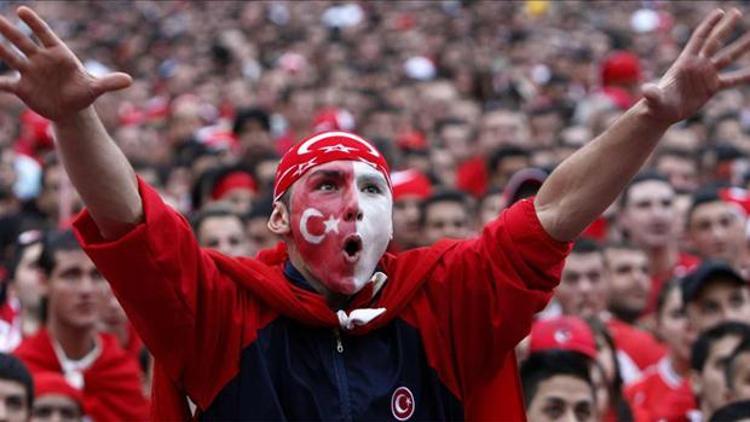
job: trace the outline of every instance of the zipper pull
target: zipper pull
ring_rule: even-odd
[[[336,330],[335,328],[334,333],[336,341],[336,351],[339,353],[343,353],[344,351],[343,343],[341,339],[340,332],[337,328]]]

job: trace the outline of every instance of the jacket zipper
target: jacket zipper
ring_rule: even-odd
[[[339,330],[335,328],[334,332],[335,342],[335,351],[333,355],[334,365],[334,372],[336,377],[340,403],[341,405],[342,420],[348,421],[352,421],[351,399],[349,393],[349,387],[343,353],[344,350],[342,338]]]

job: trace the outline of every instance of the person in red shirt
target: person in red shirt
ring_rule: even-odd
[[[631,405],[638,421],[647,421],[662,420],[670,422],[686,421],[688,417],[697,407],[689,381],[690,367],[690,343],[686,332],[687,322],[683,307],[679,279],[673,279],[662,287],[657,303],[656,325],[659,335],[669,346],[668,354],[656,364],[645,371],[640,381],[626,388],[625,394]]]
[[[358,135],[336,132],[316,135],[296,145],[282,159],[276,174],[275,202],[268,226],[286,242],[254,259],[236,259],[200,249],[185,221],[142,182],[104,129],[92,105],[99,95],[129,86],[133,79],[122,73],[92,77],[72,52],[30,8],[21,6],[16,12],[33,32],[39,44],[1,17],[0,32],[18,51],[0,46],[0,57],[18,74],[0,77],[0,88],[53,122],[59,154],[87,209],[76,222],[77,235],[108,278],[147,346],[162,364],[157,374],[163,383],[154,396],[154,419],[187,419],[184,399],[186,392],[208,419],[243,419],[264,409],[267,420],[292,415],[352,419],[352,407],[363,418],[381,419],[386,417],[428,419],[432,415],[472,419],[524,419],[512,349],[529,331],[533,314],[545,306],[556,284],[570,243],[605,210],[649,156],[668,127],[696,113],[716,92],[750,80],[750,74],[720,73],[749,47],[746,37],[722,49],[724,34],[736,24],[741,12],[715,10],[704,19],[678,59],[659,82],[643,86],[644,97],[607,130],[554,169],[533,200],[520,201],[487,226],[478,239],[442,242],[432,247],[396,255],[384,254],[392,232],[392,195],[385,158]],[[394,331],[412,335],[399,351],[412,350],[405,362],[399,361],[399,375],[422,369],[424,374],[412,374],[410,386],[429,400],[415,402],[414,392],[404,385],[371,383],[372,377],[385,374],[373,365],[391,354],[393,342],[377,342]],[[509,381],[491,390],[484,383],[499,372]],[[283,342],[310,342],[291,358]],[[310,381],[334,373],[319,384],[300,383],[300,372]],[[330,372],[308,371],[326,365]],[[347,371],[347,365],[364,371]]]
[[[27,366],[32,373],[53,372],[63,375],[70,384],[83,393],[86,413],[96,421],[117,420],[142,420],[148,416],[148,403],[143,394],[139,368],[135,359],[121,348],[115,336],[96,332],[99,315],[97,307],[105,282],[91,260],[83,251],[71,231],[50,232],[45,240],[39,263],[45,275],[44,285],[47,302],[47,319],[45,327],[33,336],[26,338],[14,352]]]
[[[683,276],[698,263],[700,259],[680,251],[675,200],[676,192],[666,177],[653,171],[646,171],[636,176],[625,189],[620,197],[620,210],[619,221],[625,235],[629,241],[646,252],[648,256],[651,278],[651,286],[646,313],[654,312],[657,296],[663,283],[675,276]]]
[[[739,205],[721,198],[718,189],[710,188],[704,188],[695,193],[691,199],[691,204],[687,212],[687,233],[692,246],[700,257],[704,259],[722,260],[728,263],[740,272],[746,254],[745,247],[746,239],[745,230],[747,219],[744,209]]]

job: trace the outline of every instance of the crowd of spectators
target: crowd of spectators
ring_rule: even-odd
[[[228,2],[143,1],[131,2],[40,2],[33,5],[78,55],[92,75],[124,70],[135,78],[131,88],[101,97],[95,105],[106,127],[141,176],[190,221],[201,245],[235,256],[250,256],[278,242],[266,227],[275,168],[280,156],[299,139],[324,130],[354,131],[372,142],[386,155],[392,169],[394,204],[394,251],[429,245],[444,237],[469,238],[516,200],[533,195],[554,167],[609,126],[626,109],[639,100],[641,83],[658,78],[678,56],[692,29],[718,2],[443,1],[366,2],[320,1]],[[574,245],[554,298],[517,351],[528,413],[531,420],[554,420],[568,414],[578,420],[732,420],[750,409],[750,232],[748,226],[750,171],[750,92],[744,88],[721,93],[696,116],[669,129],[643,172]],[[151,367],[147,354],[111,292],[66,231],[82,205],[55,155],[51,124],[8,95],[0,94],[0,255],[3,265],[0,317],[0,348],[21,358],[43,386],[50,372],[65,375],[74,418],[85,412],[97,419],[136,417],[145,413]],[[125,407],[102,380],[116,371],[132,387]],[[0,358],[0,378],[29,386],[13,357]],[[0,0],[0,13],[11,19],[16,3]],[[31,416],[33,388],[27,387],[22,403]],[[0,61],[0,74],[9,71]]]

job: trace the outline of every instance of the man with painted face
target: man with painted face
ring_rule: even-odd
[[[645,161],[668,126],[693,114],[718,91],[750,80],[750,69],[720,73],[750,47],[750,35],[722,48],[741,12],[713,10],[702,22],[675,63],[658,83],[643,86],[644,97],[601,135],[556,167],[534,198],[518,202],[488,224],[476,240],[449,240],[397,255],[384,254],[391,232],[391,189],[384,157],[356,134],[325,133],[302,141],[282,158],[276,177],[274,209],[268,226],[285,240],[276,249],[263,251],[255,258],[231,258],[199,247],[185,220],[162,202],[156,192],[140,180],[103,127],[91,104],[99,95],[131,85],[131,77],[120,73],[92,77],[69,49],[29,7],[19,7],[17,14],[31,29],[38,43],[0,17],[0,32],[16,49],[0,46],[0,58],[17,73],[0,77],[0,90],[12,94],[53,123],[60,156],[87,209],[75,223],[79,239],[108,280],[157,362],[152,416],[156,421],[188,418],[185,394],[197,405],[198,417],[208,419],[440,419],[523,420],[524,414],[512,347],[528,333],[533,314],[544,307],[556,286],[569,243],[603,212]]]

